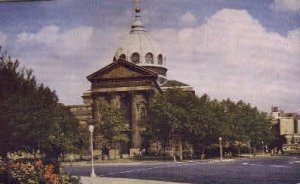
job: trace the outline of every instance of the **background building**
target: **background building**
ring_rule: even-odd
[[[276,107],[272,107],[271,111],[271,115],[273,119],[274,126],[276,127],[277,134],[283,138],[283,151],[293,151],[299,150],[300,152],[300,115],[296,113],[287,113],[275,106]]]

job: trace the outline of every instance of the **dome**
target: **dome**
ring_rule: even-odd
[[[131,30],[120,43],[120,44],[116,51],[114,56],[114,60],[117,60],[121,58],[140,66],[144,67],[156,73],[160,76],[160,80],[164,82],[163,78],[165,78],[167,70],[166,65],[166,61],[165,57],[160,50],[157,43],[152,39],[150,35],[146,30],[141,20],[140,12],[140,8],[135,8],[135,18],[133,23],[131,27]]]
[[[159,48],[152,38],[151,38],[147,32],[131,32],[124,38],[126,39],[122,40],[116,52],[115,58],[116,56],[117,60],[118,58],[122,57],[130,62],[132,62],[140,66],[149,65],[153,66],[154,65],[161,67],[165,64],[162,60],[159,65],[158,59],[158,55],[159,55],[163,56]],[[138,56],[134,56],[137,55],[138,53]],[[125,58],[124,57],[125,54]]]

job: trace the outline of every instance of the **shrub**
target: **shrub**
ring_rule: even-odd
[[[35,161],[29,161],[25,162],[17,161],[11,162],[13,161],[0,162],[0,182],[21,184],[25,183],[32,184],[80,184],[81,182],[79,177],[74,177],[68,174],[63,172],[61,168],[56,172],[53,164],[44,164],[40,159]]]

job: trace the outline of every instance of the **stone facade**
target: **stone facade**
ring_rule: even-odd
[[[77,105],[69,106],[74,115],[78,118],[82,126],[86,126],[93,123],[102,114],[98,114],[97,105],[100,101],[105,101],[116,107],[125,109],[125,114],[130,130],[128,133],[129,143],[121,146],[121,154],[128,154],[131,156],[139,154],[140,151],[145,148],[150,152],[157,152],[161,147],[159,143],[150,142],[144,134],[146,130],[144,125],[147,118],[147,114],[150,100],[157,94],[161,93],[165,90],[172,87],[177,87],[181,88],[185,91],[194,94],[193,88],[183,83],[174,80],[167,82],[163,86],[159,86],[157,81],[158,75],[152,71],[121,59],[112,63],[92,74],[87,77],[91,84],[91,89],[85,92],[82,97],[84,102],[84,105]],[[96,143],[95,148],[100,149]]]
[[[126,112],[126,117],[130,128],[129,137],[130,141],[127,147],[129,149],[123,149],[123,153],[137,154],[145,145],[143,138],[144,124],[147,114],[147,110],[150,99],[156,94],[162,92],[156,81],[158,77],[156,73],[123,60],[119,59],[118,61],[112,63],[87,77],[91,84],[91,89],[83,94],[84,105],[70,106],[71,110],[83,125],[88,124],[98,118],[97,102],[103,100],[118,108],[124,108]]]
[[[290,150],[298,150],[298,148],[300,152],[300,118],[299,114],[293,113],[286,113],[283,111],[278,109],[278,107],[272,107],[271,115],[273,120],[273,123],[277,130],[278,134],[284,138],[284,141],[283,150],[289,151]]]
[[[92,113],[92,108],[89,104],[85,104],[83,105],[71,105],[67,107],[69,107],[71,111],[79,121],[80,125],[83,126],[87,125],[93,118]]]

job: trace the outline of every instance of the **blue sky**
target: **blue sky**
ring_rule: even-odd
[[[250,103],[262,110],[269,111],[271,105],[277,105],[284,110],[296,112],[300,110],[300,73],[300,0],[178,0],[142,0],[142,16],[145,24],[152,37],[159,43],[162,51],[167,56],[168,78],[180,80],[194,86],[198,95],[206,93],[213,98],[221,99],[228,98],[235,100],[241,99]],[[39,81],[55,89],[61,101],[66,104],[81,104],[80,95],[91,86],[85,77],[110,62],[120,41],[129,30],[133,17],[133,3],[129,0],[54,0],[50,1],[14,3],[0,3],[0,44],[14,57],[19,58],[24,66],[33,69]]]

